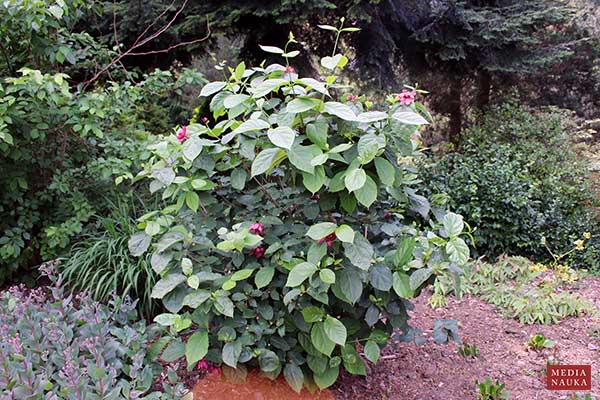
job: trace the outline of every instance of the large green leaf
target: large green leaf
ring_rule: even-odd
[[[468,259],[469,259],[470,251],[463,239],[456,237],[450,239],[446,245],[446,251],[451,262],[455,263],[459,265],[463,265],[467,263]]]
[[[464,228],[463,216],[450,212],[442,217],[442,221],[444,228],[447,237],[453,237],[457,236],[461,234]]]
[[[212,95],[220,91],[226,86],[226,82],[212,82],[207,84],[201,89],[200,96],[203,97],[207,97]]]
[[[330,356],[335,346],[335,342],[330,339],[325,332],[324,327],[322,322],[317,322],[312,325],[311,334],[311,342],[315,349],[320,352],[326,355],[326,356]]]
[[[368,208],[376,201],[378,193],[378,189],[377,185],[373,179],[367,175],[365,183],[362,187],[354,192],[354,194],[359,203],[363,205]]]
[[[273,166],[285,156],[285,151],[281,149],[277,148],[269,148],[265,149],[258,154],[254,160],[251,167],[251,176],[253,177],[264,173],[268,171],[273,168]]]
[[[352,374],[359,375],[366,375],[366,371],[364,363],[358,354],[353,344],[346,344],[342,349],[342,358],[344,366],[347,371]]]
[[[412,260],[413,256],[413,251],[417,241],[412,237],[403,237],[398,243],[398,247],[394,254],[394,265],[397,269],[402,267]]]
[[[259,270],[255,276],[255,284],[258,289],[260,289],[267,286],[272,280],[275,272],[275,268],[273,267],[264,267],[260,269]]]
[[[276,371],[280,369],[280,361],[276,353],[270,350],[264,349],[260,353],[258,360],[261,371],[269,373]]]
[[[324,121],[316,121],[311,123],[306,126],[306,134],[309,139],[313,143],[323,150],[328,150],[327,136],[328,124]]]
[[[388,267],[382,264],[376,264],[369,270],[369,274],[371,285],[376,289],[383,291],[389,291],[392,287],[393,282],[392,273]]]
[[[128,244],[128,248],[131,254],[135,257],[142,256],[140,255],[144,254],[150,245],[152,239],[149,235],[142,231],[136,233],[129,239]]]
[[[286,112],[291,114],[295,114],[303,112],[310,110],[314,108],[318,105],[318,100],[310,98],[302,97],[297,97],[288,103],[286,107]]]
[[[193,136],[186,140],[183,144],[182,148],[182,152],[186,159],[190,161],[194,161],[198,156],[201,152],[203,147],[201,140],[197,136]]]
[[[376,157],[374,161],[379,178],[383,184],[389,186],[393,186],[395,179],[395,169],[393,165],[387,160],[381,157]]]
[[[337,238],[341,241],[347,243],[353,243],[354,241],[355,232],[354,231],[349,225],[344,224],[339,226],[338,226],[335,231]]]
[[[411,274],[409,279],[410,285],[411,290],[415,291],[432,275],[432,271],[428,268],[422,268],[416,270]]]
[[[182,274],[175,273],[173,274],[169,274],[164,277],[157,282],[153,288],[151,295],[152,298],[156,298],[161,299],[167,294],[177,287],[180,284],[187,280],[186,276]]]
[[[313,194],[319,191],[324,184],[326,180],[325,170],[322,165],[316,166],[313,174],[306,173],[302,173],[304,186]]]
[[[363,289],[363,283],[357,270],[353,268],[345,268],[336,272],[336,283],[332,288],[336,296],[342,300],[353,304],[357,302],[361,296]]]
[[[364,354],[367,359],[373,363],[377,363],[380,357],[380,348],[374,341],[368,340],[364,347]]]
[[[205,357],[208,351],[209,342],[208,337],[208,333],[205,331],[199,331],[201,332],[196,332],[191,336],[189,338],[186,345],[185,354],[187,360],[188,366],[190,366],[199,361]]]
[[[406,273],[402,272],[393,272],[393,288],[397,295],[402,298],[409,299],[414,297],[414,292],[410,286],[410,278]]]
[[[328,338],[335,343],[342,346],[345,344],[347,335],[347,330],[343,323],[337,319],[331,316],[327,316],[323,324],[323,328]]]
[[[317,271],[317,267],[315,265],[308,262],[303,262],[296,265],[290,272],[285,286],[292,287],[296,287],[303,283],[306,279],[310,277]]]
[[[176,175],[172,168],[170,167],[165,167],[167,168],[163,168],[157,169],[152,171],[152,176],[162,183],[163,185],[167,186],[171,184],[174,180],[176,176]]]
[[[319,223],[311,226],[308,230],[306,234],[309,237],[314,240],[318,240],[323,238],[327,236],[336,231],[337,225],[331,222],[322,222],[324,223]]]
[[[335,383],[338,377],[339,373],[339,366],[327,368],[322,374],[314,374],[314,379],[316,384],[321,390],[325,389],[329,387]]]
[[[235,107],[239,105],[251,97],[249,95],[241,94],[234,94],[225,98],[223,103],[224,107],[230,109]]]
[[[223,346],[222,353],[222,359],[224,363],[236,369],[239,358],[241,354],[242,348],[241,342],[238,340],[231,342],[227,343]]]
[[[344,183],[346,188],[350,193],[361,188],[366,184],[367,178],[366,172],[361,168],[356,168],[349,171],[345,173]]]
[[[350,107],[344,104],[337,102],[326,102],[324,106],[324,111],[329,114],[330,114],[347,121],[356,121],[357,117],[356,116]]]
[[[242,168],[237,168],[232,171],[230,176],[231,184],[232,187],[237,190],[243,190],[246,182],[247,176],[247,172]]]
[[[372,161],[375,157],[379,151],[381,149],[385,148],[385,137],[371,133],[361,136],[357,145],[358,155],[358,159],[361,164],[366,164]]]
[[[293,144],[296,134],[292,128],[285,126],[281,126],[274,129],[269,129],[267,133],[269,140],[275,145],[282,148],[289,150]]]
[[[234,310],[234,305],[233,303],[228,297],[224,296],[218,296],[215,300],[214,305],[215,309],[221,314],[231,318],[233,318]]]
[[[393,118],[400,122],[404,124],[411,125],[424,125],[429,124],[428,121],[419,114],[412,111],[398,111],[392,115]]]
[[[344,253],[350,262],[357,267],[364,270],[368,270],[370,266],[374,256],[374,251],[372,246],[366,238],[362,235],[355,235],[353,243],[343,243],[345,253]]]
[[[300,393],[302,389],[304,381],[304,376],[301,368],[294,364],[288,363],[284,368],[283,373],[286,381],[289,385],[295,392]]]
[[[305,146],[294,144],[288,152],[287,154],[290,161],[294,166],[300,170],[311,174],[314,173],[314,167],[311,163],[312,159],[316,157],[322,153],[320,149],[315,145]]]

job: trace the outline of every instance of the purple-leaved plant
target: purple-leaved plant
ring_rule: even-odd
[[[45,288],[28,289],[23,285],[12,286],[0,295],[0,391],[3,399],[53,399],[84,400],[107,399],[138,399],[157,400],[177,398],[183,392],[183,386],[163,383],[161,390],[156,390],[155,382],[161,371],[161,367],[149,359],[148,348],[151,341],[159,335],[160,328],[138,320],[134,304],[127,300],[114,299],[109,305],[97,303],[85,294],[66,295],[62,287],[60,278],[55,276],[51,264],[46,264],[40,269],[53,280],[53,284]]]

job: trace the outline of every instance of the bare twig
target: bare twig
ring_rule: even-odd
[[[174,49],[182,46],[186,46],[201,42],[207,39],[211,35],[210,25],[207,20],[207,29],[208,31],[206,36],[202,38],[196,39],[191,41],[183,42],[170,46],[164,49],[144,52],[131,52],[127,55],[132,56],[137,56],[148,55],[153,54],[166,53]]]
[[[144,30],[137,38],[133,45],[124,52],[117,50],[118,55],[112,59],[106,66],[101,69],[91,78],[83,83],[84,88],[95,81],[115,64],[120,63],[123,58],[127,56],[142,55],[160,53],[164,53],[181,46],[193,44],[206,40],[211,34],[209,21],[207,17],[207,28],[208,32],[205,37],[190,41],[177,44],[161,50],[145,52],[136,52],[137,49],[159,36],[168,29],[169,29],[187,5],[188,0],[184,0],[182,4],[177,10],[172,18],[164,25],[155,32],[150,35],[145,37],[148,32],[167,12],[174,4],[176,0],[173,0]],[[116,33],[116,11],[113,14],[113,23],[115,31],[115,39],[117,40]],[[119,43],[117,42],[117,47],[119,50]]]
[[[253,179],[259,186],[259,187],[261,190],[270,200],[276,207],[280,207],[280,205],[278,203],[271,195],[262,184],[256,177],[253,177]]]

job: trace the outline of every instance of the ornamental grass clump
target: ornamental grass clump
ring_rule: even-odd
[[[459,271],[469,258],[469,249],[462,238],[464,223],[459,215],[432,208],[426,198],[418,194],[419,182],[413,167],[401,161],[417,155],[417,128],[428,123],[428,113],[419,101],[406,103],[391,95],[384,110],[369,109],[365,100],[344,93],[336,75],[349,60],[336,52],[321,59],[325,80],[302,77],[289,63],[300,52],[290,49],[296,42],[292,34],[284,48],[261,46],[264,51],[280,57],[283,63],[248,67],[242,62],[234,68],[220,66],[225,80],[206,84],[200,95],[208,99],[215,124],[189,124],[185,136],[173,133],[151,148],[153,156],[136,179],[148,181],[151,192],[162,192],[162,207],[139,218],[141,231],[130,238],[129,248],[137,256],[151,251],[151,265],[159,277],[151,296],[162,301],[168,312],[158,315],[155,320],[170,329],[169,357],[185,355],[190,367],[203,359],[222,366],[226,375],[244,376],[247,366],[257,367],[270,378],[282,374],[294,390],[324,388],[334,384],[342,367],[352,374],[365,374],[365,364],[358,350],[364,348],[364,357],[374,363],[396,327],[408,334],[407,302],[439,274]],[[322,26],[339,34],[355,28]]]

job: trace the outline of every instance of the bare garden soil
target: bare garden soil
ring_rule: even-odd
[[[453,319],[459,321],[460,337],[471,344],[475,344],[480,352],[476,359],[468,360],[460,356],[457,344],[437,345],[431,341],[422,346],[406,343],[397,343],[389,346],[382,352],[384,359],[371,368],[367,378],[344,376],[333,390],[338,399],[442,400],[459,400],[476,399],[475,379],[482,381],[487,377],[504,382],[512,400],[549,400],[568,399],[574,393],[566,391],[547,391],[544,374],[548,358],[563,364],[592,364],[592,393],[595,399],[600,399],[600,320],[598,314],[566,319],[555,325],[524,325],[515,320],[503,318],[497,309],[475,297],[466,296],[460,300],[450,298],[449,305],[434,311],[426,302],[431,293],[423,293],[416,300],[411,325],[430,333],[436,319]],[[591,277],[582,281],[578,291],[593,302],[600,310],[600,279]],[[538,352],[528,349],[525,344],[531,336],[539,333],[556,342],[556,347]]]

